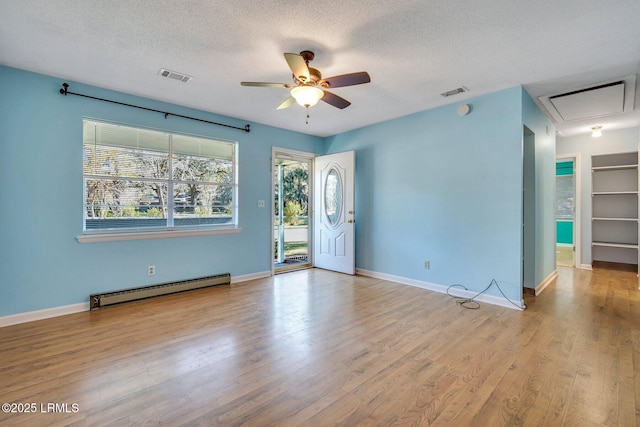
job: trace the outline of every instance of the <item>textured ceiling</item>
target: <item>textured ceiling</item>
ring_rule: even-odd
[[[319,0],[313,2],[237,0],[227,2],[202,0],[161,2],[154,0],[0,0],[0,64],[24,69],[239,118],[315,135],[327,136],[483,94],[522,84],[535,99],[640,72],[640,0],[488,0],[443,1],[411,0],[381,1]],[[322,102],[312,108],[309,124],[305,124],[305,110],[297,105],[279,111],[275,109],[288,95],[287,89],[242,87],[239,81],[291,82],[291,75],[282,53],[313,50],[317,58],[310,64],[321,71],[324,77],[365,70],[371,74],[371,84],[334,89],[334,93],[351,101],[352,105],[342,111]],[[635,111],[598,120],[608,128],[640,125],[640,98],[636,89]],[[596,122],[558,123],[558,130],[567,135],[585,132]],[[186,84],[157,75],[161,67],[195,77]],[[463,85],[470,91],[447,99],[438,94]]]

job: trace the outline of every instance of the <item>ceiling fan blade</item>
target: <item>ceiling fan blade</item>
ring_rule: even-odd
[[[290,53],[284,53],[284,56],[292,72],[295,77],[303,82],[306,82],[310,80],[309,70],[307,64],[302,56],[298,54]]]
[[[278,110],[283,109],[289,108],[292,104],[296,101],[294,97],[291,96],[288,98],[280,104],[277,108]]]
[[[364,72],[358,72],[336,76],[331,77],[324,79],[320,81],[320,85],[323,87],[333,88],[349,86],[367,83],[371,81],[370,77],[368,73],[363,71]]]
[[[281,83],[277,83],[257,82],[243,82],[239,83],[243,86],[260,87],[271,87],[286,88],[290,88],[294,86],[290,84]]]
[[[342,109],[347,107],[352,104],[345,99],[325,90],[324,95],[321,100],[337,108]]]

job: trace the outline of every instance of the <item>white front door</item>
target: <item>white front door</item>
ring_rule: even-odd
[[[355,168],[355,151],[347,152],[315,157],[314,180],[314,205],[313,220],[314,226],[314,266],[348,274],[355,274],[355,215],[354,208]]]

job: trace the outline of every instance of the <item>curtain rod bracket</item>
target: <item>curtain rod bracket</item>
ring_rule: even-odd
[[[69,83],[63,83],[59,93],[65,96],[69,94],[106,102],[154,112],[164,114],[165,119],[167,119],[169,115],[192,120],[225,127],[244,131],[248,133],[250,132],[250,124],[247,124],[243,127],[239,127],[215,122],[197,118],[168,112],[154,109],[121,102],[82,94],[69,91]]]

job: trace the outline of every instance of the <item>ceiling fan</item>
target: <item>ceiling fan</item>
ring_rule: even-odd
[[[276,108],[283,109],[290,107],[295,102],[307,109],[307,124],[309,119],[308,108],[317,104],[321,100],[337,108],[342,109],[348,107],[351,103],[345,99],[326,90],[336,88],[361,84],[370,83],[370,75],[364,71],[335,76],[323,79],[320,71],[309,66],[309,62],[314,59],[314,53],[306,50],[299,54],[289,53],[283,54],[293,74],[293,84],[285,83],[250,82],[241,82],[241,86],[274,87],[291,89],[290,96]]]

